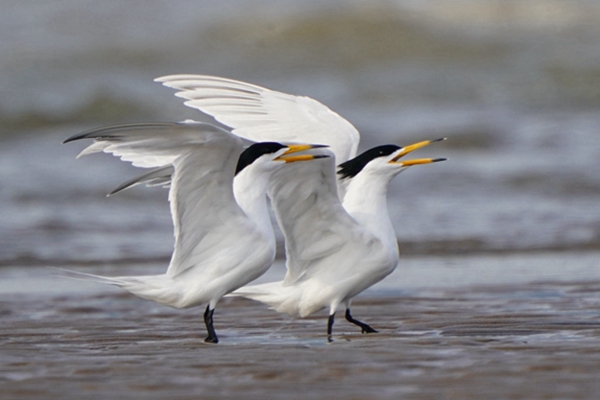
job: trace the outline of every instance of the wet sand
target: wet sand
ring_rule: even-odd
[[[235,398],[254,399],[276,398],[463,399],[501,398],[554,399],[593,399],[600,393],[600,381],[596,378],[600,367],[600,281],[588,282],[557,282],[433,289],[416,296],[390,296],[380,291],[358,298],[353,306],[353,315],[379,329],[380,333],[362,335],[340,315],[334,325],[334,343],[327,343],[325,335],[326,313],[305,319],[294,319],[272,312],[262,305],[243,299],[225,299],[215,312],[215,326],[222,342],[217,345],[205,344],[201,309],[173,310],[111,289],[89,294],[48,295],[18,294],[3,297],[0,303],[0,391],[2,399],[77,398],[126,398],[163,399]]]

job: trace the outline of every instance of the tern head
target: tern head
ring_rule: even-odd
[[[413,151],[435,142],[445,140],[445,138],[434,140],[429,140],[420,142],[404,147],[391,144],[378,146],[370,149],[366,151],[354,158],[339,165],[338,174],[341,179],[350,179],[356,176],[360,173],[371,173],[379,175],[386,175],[393,177],[410,166],[414,165],[427,164],[447,160],[444,158],[426,158],[403,161],[399,159]]]
[[[307,161],[320,158],[329,157],[326,155],[317,155],[309,154],[295,155],[291,156],[291,154],[315,148],[327,147],[323,145],[301,144],[286,145],[275,142],[261,142],[253,144],[243,151],[240,155],[236,169],[236,175],[248,167],[265,172],[273,171],[286,164],[301,161]]]

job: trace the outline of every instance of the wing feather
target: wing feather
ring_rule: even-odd
[[[135,167],[154,168],[169,165],[187,149],[192,145],[205,143],[214,140],[223,140],[223,136],[230,135],[227,131],[212,125],[194,122],[186,122],[184,123],[141,123],[109,126],[90,130],[73,136],[67,139],[63,143],[84,139],[95,139],[93,143],[81,152],[78,157],[98,152],[110,153],[126,161],[131,162]]]
[[[197,123],[151,123],[113,126],[89,131],[69,138],[65,142],[81,139],[94,139],[93,150],[111,153],[137,166],[159,168],[128,182],[124,186],[156,179],[160,182],[170,182],[169,198],[174,227],[175,247],[166,275],[176,276],[193,267],[201,271],[203,265],[210,265],[215,276],[228,272],[219,270],[221,264],[235,267],[235,263],[220,263],[230,251],[242,242],[251,241],[256,230],[235,201],[232,184],[238,159],[242,149],[241,139],[222,129],[209,124]]]
[[[304,278],[308,278],[315,275],[327,276],[326,268],[345,269],[350,276],[355,267],[354,263],[360,264],[362,255],[371,253],[373,243],[378,243],[374,236],[364,229],[347,213],[338,199],[335,172],[335,156],[304,163],[295,163],[275,173],[272,177],[269,192],[278,222],[285,236],[287,263],[287,272],[283,285],[290,285]],[[347,265],[335,265],[340,257]],[[327,153],[327,149],[319,151]]]
[[[140,184],[145,184],[148,186],[163,186],[167,187],[170,185],[172,176],[174,169],[172,165],[167,165],[167,166],[156,168],[148,172],[127,181],[120,185],[109,193],[108,197],[127,189]]]
[[[359,141],[359,132],[348,121],[321,103],[308,97],[286,94],[248,83],[219,77],[199,75],[170,75],[154,80],[179,91],[176,95],[187,100],[184,104],[212,116],[218,121],[231,128],[233,133],[241,137],[255,141],[272,141],[323,144],[329,145],[340,163],[352,158],[356,155]]]

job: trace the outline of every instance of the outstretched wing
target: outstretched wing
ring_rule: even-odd
[[[99,152],[111,153],[125,161],[131,162],[134,166],[145,168],[162,167],[173,163],[175,159],[181,155],[184,148],[195,141],[200,142],[210,141],[213,137],[218,138],[222,132],[228,132],[208,124],[190,123],[138,123],[132,124],[118,125],[89,130],[66,139],[63,143],[84,139],[94,139],[93,143],[82,151],[76,158]]]
[[[341,254],[348,264],[360,261],[351,255],[368,253],[367,248],[377,241],[369,232],[364,229],[347,213],[338,199],[335,172],[335,157],[328,157],[305,163],[296,163],[278,171],[272,177],[269,192],[278,222],[285,236],[287,263],[288,270],[283,285],[290,285],[304,277],[309,277],[315,274],[324,274],[320,269],[329,267],[339,268],[334,264]],[[350,271],[354,265],[347,264],[341,267]],[[326,149],[318,151],[328,153]]]
[[[259,142],[269,141],[311,143],[328,145],[337,157],[339,164],[355,157],[360,139],[359,133],[353,125],[321,103],[308,97],[290,95],[236,80],[204,75],[171,75],[158,78],[154,80],[179,91],[176,96],[186,99],[185,105],[199,110],[214,117],[218,121],[233,129],[233,133],[241,137]]]
[[[239,155],[242,149],[242,141],[234,135],[213,125],[200,123],[153,123],[114,126],[86,132],[69,138],[65,142],[81,139],[92,139],[96,141],[81,154],[102,151],[113,154],[137,166],[161,168],[157,170],[172,174],[169,195],[174,226],[175,248],[167,274],[171,276],[177,275],[191,267],[213,260],[223,248],[235,248],[235,240],[252,235],[254,231],[247,218],[235,201],[232,184]],[[231,242],[231,247],[223,244]]]

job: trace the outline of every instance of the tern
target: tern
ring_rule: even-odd
[[[322,146],[307,145],[286,145],[276,142],[266,142],[253,144],[242,152],[243,140],[221,128],[206,123],[186,122],[182,123],[145,123],[114,126],[91,130],[68,138],[64,143],[84,139],[94,139],[93,143],[81,152],[79,156],[99,152],[111,153],[138,167],[153,168],[150,172],[122,185],[111,193],[142,183],[170,186],[169,199],[174,227],[175,242],[173,254],[166,273],[160,275],[107,277],[78,273],[101,282],[116,285],[139,297],[176,308],[187,308],[207,304],[204,319],[208,335],[205,342],[219,343],[213,324],[213,314],[218,301],[224,296],[259,277],[271,266],[275,256],[275,239],[268,211],[266,193],[270,176],[285,164],[322,158],[328,155],[289,155],[293,153]]]
[[[388,185],[395,176],[410,166],[441,161],[446,159],[419,159],[400,162],[401,157],[417,149],[441,140],[425,141],[401,148],[395,145],[378,146],[357,156],[360,134],[351,123],[318,101],[308,97],[291,95],[249,83],[215,76],[183,74],[164,76],[154,80],[177,91],[176,96],[185,99],[185,105],[200,110],[231,129],[234,134],[250,140],[270,140],[327,144],[334,157],[309,163],[296,164],[273,174],[268,192],[279,224],[285,237],[287,274],[284,281],[241,288],[235,294],[264,302],[279,311],[302,316],[307,316],[323,308],[329,308],[327,335],[331,338],[335,312],[339,304],[346,304],[346,320],[361,327],[363,333],[376,332],[370,326],[353,318],[350,311],[351,299],[392,272],[396,268],[399,259],[396,235],[388,215],[386,197]],[[336,175],[335,161],[340,165]]]
[[[350,309],[352,298],[392,273],[398,265],[399,255],[396,235],[388,214],[386,194],[389,184],[394,177],[411,166],[433,163],[446,160],[442,158],[428,158],[399,161],[401,157],[417,148],[422,147],[435,141],[425,141],[404,148],[394,145],[377,146],[340,165],[337,173],[340,179],[347,181],[347,192],[342,204],[338,199],[334,156],[296,167],[297,178],[293,181],[280,179],[273,183],[274,195],[271,200],[279,223],[285,236],[287,273],[283,281],[243,287],[232,294],[265,303],[277,311],[305,317],[323,309],[328,309],[327,337],[331,340],[335,313],[340,304],[345,305],[345,319],[360,327],[363,334],[378,332],[367,324],[353,318]]]

